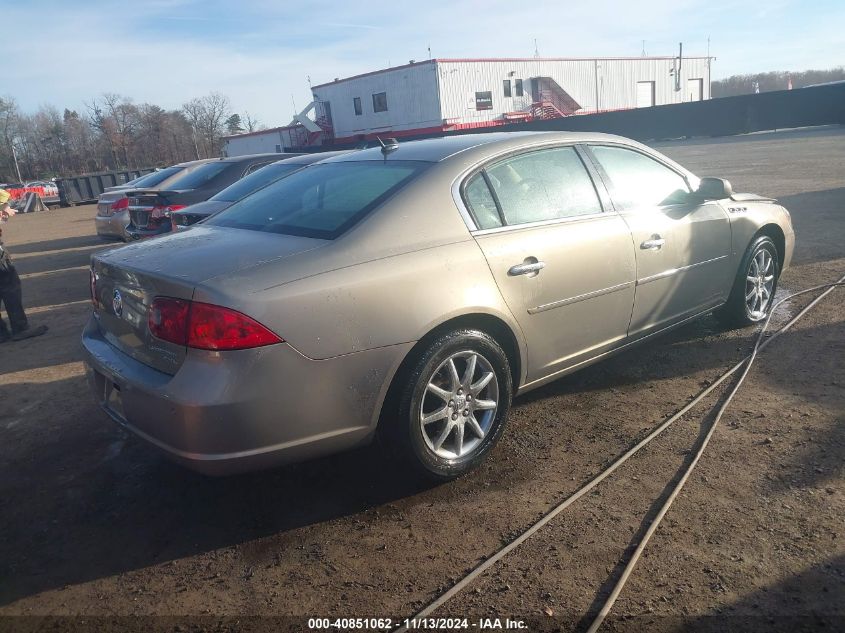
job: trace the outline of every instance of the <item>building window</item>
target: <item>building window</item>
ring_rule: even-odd
[[[476,92],[475,95],[476,110],[480,111],[485,110],[492,110],[493,106],[492,101],[492,91],[486,91],[484,92]]]
[[[362,115],[362,105],[361,98],[359,97],[354,97],[353,99],[353,103],[355,115]]]
[[[505,79],[504,81],[503,79],[503,96],[507,98],[512,96],[511,89],[511,82],[509,79]]]
[[[281,144],[277,144],[276,143],[275,148],[276,153],[282,153],[283,151],[282,146]]]
[[[515,94],[517,97],[521,97],[524,95],[523,88],[523,80],[521,79],[516,79],[515,82]]]
[[[387,111],[388,109],[386,94],[386,92],[379,93],[372,94],[373,106],[373,111],[377,113]]]

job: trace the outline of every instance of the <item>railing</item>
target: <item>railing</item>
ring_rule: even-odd
[[[566,116],[558,107],[556,104],[551,101],[543,100],[539,102],[532,103],[531,108],[531,120],[546,120],[560,118]]]
[[[552,78],[548,77],[537,78],[538,86],[535,104],[542,104],[541,119],[558,118],[573,114],[580,109],[580,105]]]
[[[320,116],[315,119],[315,122],[321,129],[326,138],[333,138],[334,136],[333,126],[331,121],[328,117],[324,116]]]

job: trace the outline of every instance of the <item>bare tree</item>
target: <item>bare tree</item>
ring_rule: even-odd
[[[266,129],[266,126],[248,112],[246,110],[241,120],[247,132],[254,132],[260,130]]]
[[[12,149],[13,144],[16,139],[17,127],[20,115],[16,102],[11,96],[4,98],[0,98],[0,135],[2,135],[2,147],[0,147],[0,165],[2,168],[0,175],[5,180],[13,180],[17,178]]]
[[[220,140],[226,131],[225,123],[231,113],[230,103],[227,96],[215,92],[200,98],[196,98],[184,104],[182,110],[194,131],[194,141],[197,158],[202,154],[205,158],[220,155]]]

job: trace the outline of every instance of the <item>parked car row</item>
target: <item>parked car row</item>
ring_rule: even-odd
[[[295,155],[272,163],[254,171],[216,194],[204,202],[191,205],[184,209],[174,211],[170,216],[174,230],[183,230],[227,208],[237,201],[280,179],[285,177],[309,165],[336,155],[347,153],[346,151],[334,151],[318,153]]]
[[[599,134],[537,132],[471,135],[416,141],[332,156],[293,157],[254,173],[228,194],[211,195],[221,179],[232,183],[268,158],[229,159],[185,166],[173,179],[127,191],[131,235],[156,234],[174,214],[179,227],[209,213],[214,214],[193,228],[93,255],[91,270],[93,314],[82,335],[94,394],[111,417],[176,460],[202,472],[219,474],[253,469],[331,453],[368,443],[378,435],[403,464],[439,481],[456,477],[479,465],[503,434],[512,398],[711,311],[728,323],[747,326],[767,318],[781,272],[790,265],[795,240],[789,213],[772,198],[734,193],[725,179],[700,178],[654,150],[624,138]],[[219,198],[196,212],[175,207],[203,198]]]
[[[310,154],[266,154],[229,158],[192,161],[162,169],[122,185],[108,188],[99,198],[97,215],[95,221],[98,235],[106,239],[133,241],[150,238],[177,230],[182,230],[226,208],[236,201],[275,181],[318,161],[347,152],[336,151]]]

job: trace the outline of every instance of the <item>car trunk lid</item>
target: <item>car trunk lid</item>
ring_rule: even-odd
[[[132,223],[135,227],[142,229],[153,228],[164,222],[169,222],[170,208],[173,203],[172,199],[180,192],[155,190],[141,191],[136,190],[125,193],[129,199],[128,209]]]
[[[153,300],[158,296],[192,300],[197,285],[209,279],[308,251],[326,244],[324,240],[233,229],[199,226],[189,231],[168,234],[155,240],[137,243],[92,256],[92,272],[95,276],[94,291],[99,306],[96,310],[100,331],[111,344],[138,361],[169,374],[175,374],[186,356],[187,348],[158,339],[151,334],[148,324],[149,313]]]
[[[164,296],[190,300],[193,294],[193,287],[191,283],[158,276],[154,273],[148,273],[111,264],[95,258],[92,265],[92,290],[96,299],[95,313],[100,331],[111,344],[134,359],[165,373],[174,374],[181,365],[187,352],[187,348],[155,338],[148,328],[149,311],[154,297]]]
[[[99,216],[109,217],[115,213],[111,206],[126,196],[125,193],[121,191],[116,191],[114,192],[105,192],[99,195],[97,206],[97,211]]]

